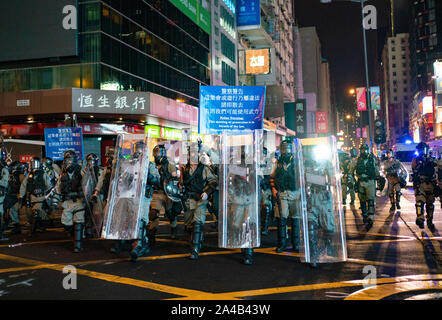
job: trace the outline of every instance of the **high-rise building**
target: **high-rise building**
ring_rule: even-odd
[[[198,105],[199,91],[199,84],[210,85],[210,25],[211,17],[207,0],[197,0],[187,1],[188,7],[183,6],[179,0],[162,1],[150,0],[104,0],[92,2],[78,2],[78,55],[59,57],[50,52],[38,59],[28,59],[24,56],[20,61],[0,61],[0,92],[63,88],[71,87],[82,88],[131,90],[157,93],[166,97],[193,105]],[[199,16],[193,13],[192,7],[198,7]],[[17,36],[26,41],[25,35]],[[43,42],[40,47],[46,47]]]
[[[92,1],[42,0],[0,1],[0,21],[14,21],[11,28],[0,28],[0,129],[3,134],[13,138],[43,140],[45,128],[64,127],[64,117],[76,115],[78,126],[82,127],[84,138],[83,145],[85,152],[93,152],[104,157],[107,148],[115,142],[117,133],[150,133],[154,144],[159,139],[180,140],[183,127],[197,130],[198,118],[199,86],[211,84],[211,8],[209,0],[163,0],[108,0]],[[229,33],[234,23],[220,13],[222,33],[233,39]],[[231,59],[230,65],[235,65],[235,48],[230,46],[228,50],[222,47],[223,56]],[[27,151],[39,156],[43,155],[44,149],[36,143],[35,148]],[[233,71],[224,83],[235,84]],[[13,150],[22,150],[17,143]],[[18,154],[13,154],[13,160],[18,160]]]
[[[211,3],[212,27],[211,46],[211,85],[237,85],[238,81],[238,77],[237,68],[238,64],[237,49],[237,45],[238,37],[236,29],[236,9],[235,2],[230,0],[212,0]]]
[[[409,33],[398,34],[394,37],[389,37],[383,49],[382,60],[382,80],[383,112],[386,124],[387,141],[390,146],[400,141],[401,137],[409,136],[409,106],[412,100],[411,89],[410,66]]]
[[[288,1],[282,0],[236,0],[238,40],[239,60],[239,84],[244,85],[260,85],[267,86],[266,103],[266,118],[279,125],[285,126],[284,115],[284,102],[295,102],[294,39],[294,5],[293,0]],[[254,68],[261,65],[267,68]]]
[[[307,133],[312,136],[316,136],[316,118],[317,112],[327,112],[327,126],[329,132],[332,127],[331,124],[334,120],[334,113],[332,116],[331,95],[331,89],[329,65],[326,59],[322,59],[321,44],[315,27],[304,27],[299,29],[302,55],[302,61],[303,97],[307,102]]]
[[[410,44],[411,66],[411,79],[412,107],[410,111],[410,131],[412,131],[414,142],[429,141],[435,138],[433,130],[434,119],[434,115],[432,110],[434,97],[433,65],[436,60],[442,58],[442,2],[437,0],[429,0],[415,1],[409,0],[410,14]]]

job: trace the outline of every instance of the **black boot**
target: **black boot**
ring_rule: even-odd
[[[149,240],[149,248],[151,248],[155,245],[156,241],[156,236],[157,230],[156,228],[150,229],[147,227],[146,226],[147,230],[147,236]]]
[[[176,227],[171,227],[170,238],[173,239],[177,239],[177,227],[175,226]]]
[[[14,233],[12,234],[21,234],[21,227],[20,223],[15,223],[13,226],[12,232]]]
[[[362,214],[364,224],[365,223],[367,223],[368,211],[367,206],[367,202],[363,201],[360,202]]]
[[[266,205],[262,210],[262,223],[261,234],[267,236],[269,233],[270,213],[270,208]]]
[[[83,232],[84,224],[82,223],[75,223],[74,226],[74,252],[77,253],[82,252],[83,250],[82,244],[83,238]]]
[[[398,210],[401,209],[400,202],[401,192],[396,192],[396,207]]]
[[[244,258],[243,263],[246,265],[251,265],[253,262],[253,248],[245,248],[243,252],[244,252]]]
[[[428,205],[427,203],[426,208],[427,214],[426,218],[427,222],[427,226],[430,230],[430,231],[434,232],[435,228],[435,227],[433,223],[433,219],[434,205]]]
[[[134,242],[132,251],[130,253],[131,261],[136,262],[137,258],[142,256],[150,252],[150,250],[148,244],[149,240],[147,235],[146,224],[143,220],[140,224],[139,238],[138,240]]]
[[[195,222],[194,224],[192,238],[192,247],[190,255],[190,259],[195,260],[197,260],[202,244],[203,224],[199,222]]]
[[[280,253],[287,250],[287,220],[284,218],[279,218],[278,221],[278,247],[276,248],[276,252]]]
[[[126,240],[117,240],[115,243],[114,247],[112,247],[110,251],[113,253],[118,253],[125,249],[124,248],[126,243]]]
[[[390,208],[390,212],[394,212],[396,209],[394,196],[391,196],[390,199],[391,206]]]
[[[424,204],[419,202],[420,203],[416,203],[415,208],[416,206],[416,215],[417,213],[416,225],[420,226],[419,227],[419,228],[424,229],[424,225],[425,221],[424,216]]]
[[[299,220],[295,218],[292,218],[291,230],[291,234],[292,250],[295,252],[299,252],[300,241],[299,228]]]

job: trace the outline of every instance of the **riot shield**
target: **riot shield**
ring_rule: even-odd
[[[347,255],[345,232],[345,226],[341,194],[340,170],[337,152],[336,139],[333,135],[329,137],[301,139],[304,163],[306,198],[307,196],[307,219],[304,219],[304,227],[303,234],[304,240],[301,247],[301,261],[309,263],[321,263],[346,261]]]
[[[148,208],[148,201],[145,196],[146,190],[146,183],[149,165],[149,157],[148,140],[146,136],[142,134],[119,134],[117,140],[112,171],[108,195],[108,200],[104,210],[103,227],[101,237],[107,239],[129,240],[138,238],[140,219]]]
[[[251,248],[260,246],[260,234],[258,175],[257,165],[259,145],[262,135],[262,130],[255,130],[257,131],[237,135],[225,132],[221,136],[221,159],[219,173],[220,204],[219,221],[218,226],[219,230],[218,234],[219,246],[223,248]]]
[[[85,203],[86,203],[87,211],[91,219],[96,235],[100,235],[101,230],[103,222],[103,204],[100,196],[93,197],[98,178],[95,174],[95,171],[90,167],[88,166],[83,169],[82,187]]]

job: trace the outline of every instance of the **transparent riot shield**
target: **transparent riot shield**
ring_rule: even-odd
[[[218,231],[219,246],[225,248],[251,248],[260,246],[260,233],[258,175],[258,153],[259,149],[258,145],[262,138],[262,130],[257,130],[253,132],[241,134],[236,134],[224,132],[221,136],[221,160],[219,172],[220,206]]]
[[[142,134],[118,134],[113,166],[108,195],[108,200],[104,212],[103,227],[101,237],[107,239],[112,239],[129,240],[138,238],[140,219],[148,208],[148,201],[145,196],[146,188],[146,183],[149,165],[149,153],[147,137]]]
[[[341,199],[341,192],[340,171],[337,151],[336,140],[334,136],[326,137],[302,139],[302,151],[304,162],[305,186],[307,201],[307,219],[304,220],[303,240],[303,245],[301,249],[301,261],[309,263],[322,263],[346,261],[347,255],[344,214]]]
[[[103,214],[104,216],[103,208],[103,204],[100,196],[95,197],[93,196],[95,188],[97,184],[98,179],[93,168],[86,166],[83,170],[82,188],[88,213],[91,219],[96,235],[100,235],[101,230],[103,223]]]

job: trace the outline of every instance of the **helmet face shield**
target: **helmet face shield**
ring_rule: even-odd
[[[97,155],[93,153],[92,153],[88,155],[86,159],[86,166],[89,167],[94,167],[98,166],[98,164],[99,160]]]
[[[292,154],[293,152],[293,144],[286,140],[282,142],[280,146],[280,151],[281,155],[288,154]]]
[[[37,170],[42,168],[42,164],[40,159],[36,157],[34,157],[30,162],[31,171],[32,170]]]
[[[156,164],[159,164],[164,157],[166,157],[166,150],[164,146],[165,145],[157,145],[153,150],[153,156]]]
[[[68,172],[73,172],[74,170],[75,165],[78,163],[78,159],[76,154],[74,151],[70,150],[69,150],[65,153],[64,157],[63,166]]]

